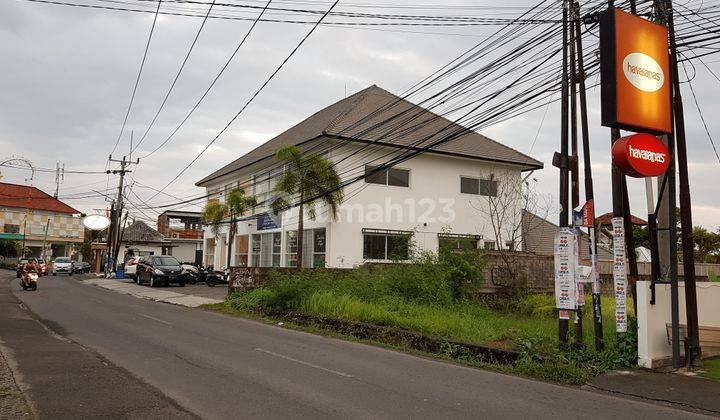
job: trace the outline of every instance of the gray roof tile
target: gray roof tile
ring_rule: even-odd
[[[461,156],[521,165],[528,169],[542,168],[542,163],[513,149],[475,132],[453,123],[451,121],[407,101],[385,90],[373,85],[321,110],[289,129],[197,182],[196,185],[200,186],[214,179],[238,170],[273,155],[276,150],[287,145],[298,145],[322,136],[329,136],[350,141],[376,142],[380,144],[405,148],[425,147],[448,135],[458,135],[455,139],[433,147],[431,151]]]

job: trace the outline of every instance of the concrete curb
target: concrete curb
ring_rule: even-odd
[[[90,279],[82,280],[82,283],[99,287],[121,293],[144,299],[193,308],[208,304],[222,303],[222,300],[178,293],[170,291],[155,289],[130,283],[124,283],[114,279],[108,279],[101,278],[97,279]]]

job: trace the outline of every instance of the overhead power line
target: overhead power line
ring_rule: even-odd
[[[147,57],[151,41],[153,36],[160,10],[162,4],[162,0],[159,0],[157,5],[149,34],[146,43],[141,63],[134,85],[126,113],[117,139],[110,154],[112,155],[116,150],[126,126],[129,115],[131,111],[134,100],[142,74]]]
[[[200,153],[196,156],[170,181],[150,198],[151,200],[163,191],[175,181],[201,157],[235,121],[264,89],[269,83],[280,71],[284,66],[294,55],[318,27],[320,24],[339,2],[339,0],[336,0],[328,10],[319,19],[316,23],[300,41],[295,47],[265,81],[255,92],[241,108],[207,145],[203,149]]]
[[[142,157],[144,159],[152,155],[166,145],[184,125],[197,109],[207,96],[232,62],[237,54],[248,38],[265,12],[264,8],[258,15],[253,23],[238,43],[233,51],[203,93],[194,104],[185,116],[170,134],[156,147],[153,150]],[[273,0],[268,0],[265,6],[269,6]]]
[[[191,44],[169,88],[164,97],[162,102],[147,128],[138,142],[131,151],[139,148],[154,125],[157,119],[164,108],[178,80],[184,69],[195,46],[204,28],[215,3],[215,0],[212,0],[205,16]]]

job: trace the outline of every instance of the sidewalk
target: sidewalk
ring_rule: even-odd
[[[673,404],[712,413],[720,416],[720,382],[680,373],[662,373],[645,370],[631,370],[629,371],[615,371],[595,378],[585,386],[591,388],[617,394]]]
[[[29,419],[36,418],[26,399],[16,382],[13,373],[4,356],[0,345],[0,419]]]
[[[172,291],[167,288],[151,288],[145,285],[138,285],[127,279],[120,280],[116,279],[94,278],[81,280],[83,283],[134,296],[140,298],[188,307],[198,307],[207,304],[222,303],[223,299],[176,292]],[[212,289],[212,293],[218,296],[224,296],[227,289],[223,286]],[[175,290],[190,290],[191,287],[173,288]],[[211,289],[203,285],[204,288]]]
[[[190,419],[197,418],[160,392],[123,369],[116,366],[98,354],[50,330],[33,316],[11,292],[11,287],[16,287],[14,279],[0,270],[0,339],[3,355],[13,369],[13,375],[39,418],[65,419],[102,418],[144,419],[157,418]]]

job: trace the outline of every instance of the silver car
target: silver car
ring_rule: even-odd
[[[52,275],[54,276],[64,273],[71,276],[73,275],[74,267],[72,260],[68,257],[57,257],[53,262],[53,268]]]

